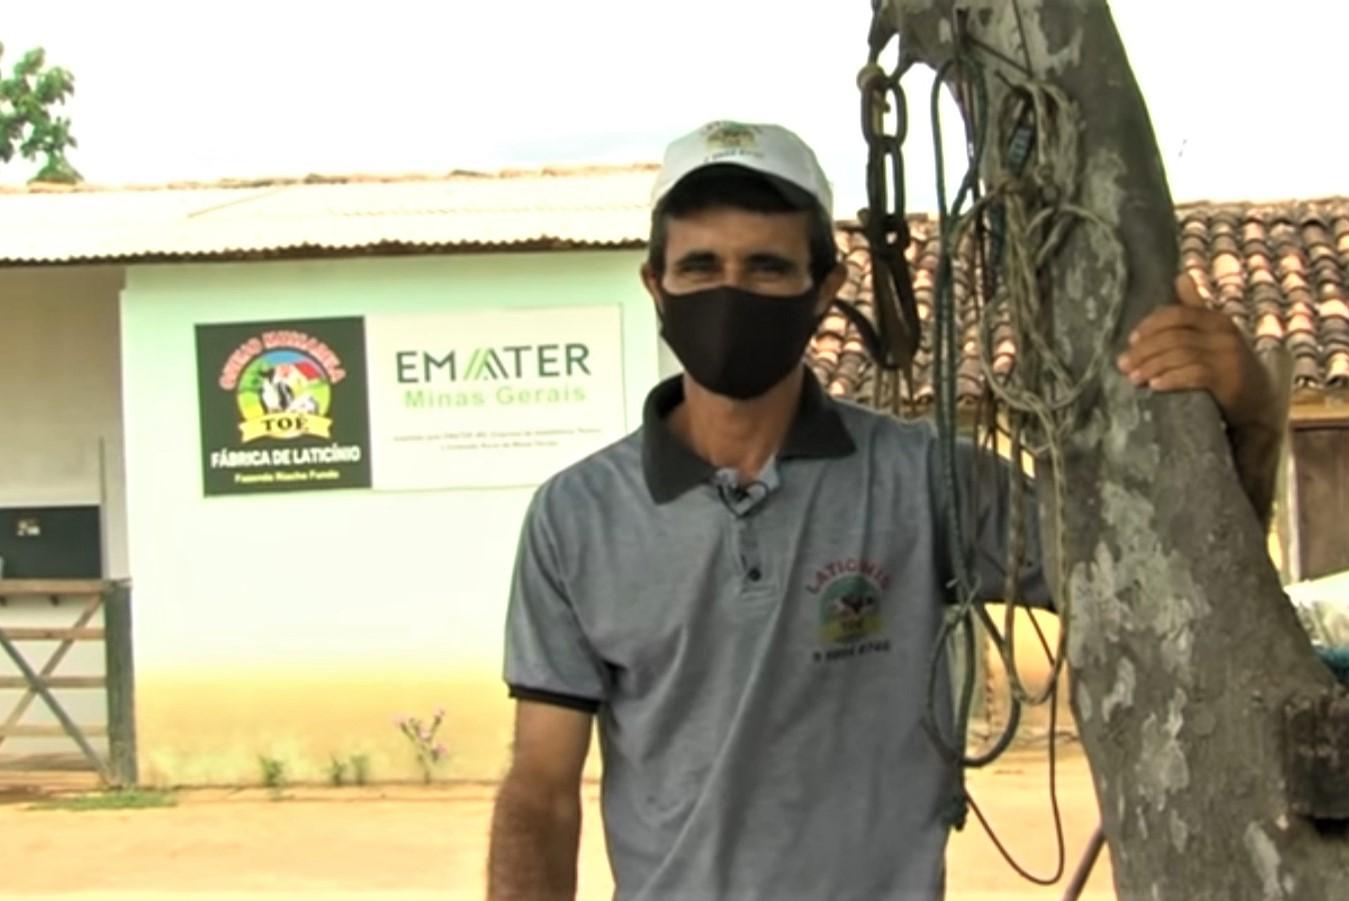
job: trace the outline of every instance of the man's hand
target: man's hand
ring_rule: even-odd
[[[1277,488],[1278,463],[1287,414],[1289,383],[1278,386],[1239,330],[1224,313],[1207,308],[1189,275],[1179,275],[1174,284],[1180,304],[1163,306],[1149,314],[1130,336],[1128,350],[1118,359],[1119,370],[1136,385],[1160,392],[1206,389],[1215,399],[1227,424],[1229,441],[1242,487],[1261,522],[1268,528]],[[1281,382],[1290,381],[1286,358],[1279,377]],[[1276,356],[1269,361],[1274,369],[1280,369]]]
[[[1159,308],[1147,316],[1130,336],[1128,349],[1117,362],[1122,373],[1136,385],[1158,391],[1207,390],[1216,401],[1228,426],[1233,429],[1264,428],[1278,429],[1275,395],[1268,375],[1239,329],[1224,313],[1207,308],[1189,275],[1178,276],[1174,284],[1180,303]]]

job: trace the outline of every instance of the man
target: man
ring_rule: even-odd
[[[617,895],[621,899],[868,899],[932,897],[942,893],[952,774],[924,730],[930,656],[940,626],[947,573],[933,431],[829,399],[800,361],[809,338],[845,278],[833,243],[830,189],[813,153],[796,136],[779,127],[713,123],[671,144],[656,186],[649,257],[640,274],[659,311],[664,336],[686,371],[651,391],[640,431],[557,475],[539,490],[525,521],[508,620],[505,676],[517,705],[515,756],[499,795],[493,829],[488,893],[493,900],[573,898],[580,819],[579,786],[594,717],[598,717],[603,759],[603,811]],[[1133,380],[1160,390],[1202,388],[1214,393],[1230,423],[1263,433],[1269,384],[1227,318],[1203,309],[1187,284],[1181,301],[1144,322],[1120,367]],[[1000,587],[1004,510],[974,511],[984,585]],[[1023,575],[1030,594],[1048,600],[1034,568]]]

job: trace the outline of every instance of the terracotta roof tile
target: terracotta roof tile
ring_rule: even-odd
[[[1295,388],[1303,392],[1349,388],[1349,197],[1317,201],[1268,204],[1188,204],[1178,208],[1180,266],[1194,278],[1203,299],[1232,318],[1254,341],[1257,349],[1267,350],[1281,343],[1293,353]],[[891,388],[878,383],[877,372],[860,348],[856,332],[843,316],[832,312],[822,323],[810,353],[815,370],[831,394],[889,407]],[[934,284],[939,252],[935,221],[923,215],[910,218],[912,241],[906,254],[914,267],[914,287],[924,334],[916,357],[912,397],[920,407],[934,399],[930,335]],[[957,260],[952,276],[961,315],[962,360],[957,373],[959,397],[966,404],[977,399],[984,387],[976,313],[969,293],[976,271],[967,252]],[[873,316],[869,259],[863,235],[853,227],[843,227],[838,237],[850,274],[842,296]],[[1017,349],[1005,324],[994,329],[993,371],[1003,377],[1014,365]]]

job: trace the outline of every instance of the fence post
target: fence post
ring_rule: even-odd
[[[133,787],[138,783],[134,689],[134,670],[132,632],[131,589],[129,581],[122,580],[107,583],[104,590],[103,601],[106,666],[105,672],[108,714],[109,771],[115,785],[122,788]]]

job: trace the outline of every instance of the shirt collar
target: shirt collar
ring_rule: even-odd
[[[683,375],[677,375],[660,383],[649,393],[644,407],[642,436],[644,477],[653,500],[658,504],[664,504],[674,500],[697,485],[710,481],[716,473],[716,467],[696,455],[669,427],[668,416],[684,399]],[[821,388],[813,373],[806,369],[797,413],[777,457],[781,459],[800,458],[829,458],[847,456],[855,450],[855,445],[834,403]]]

